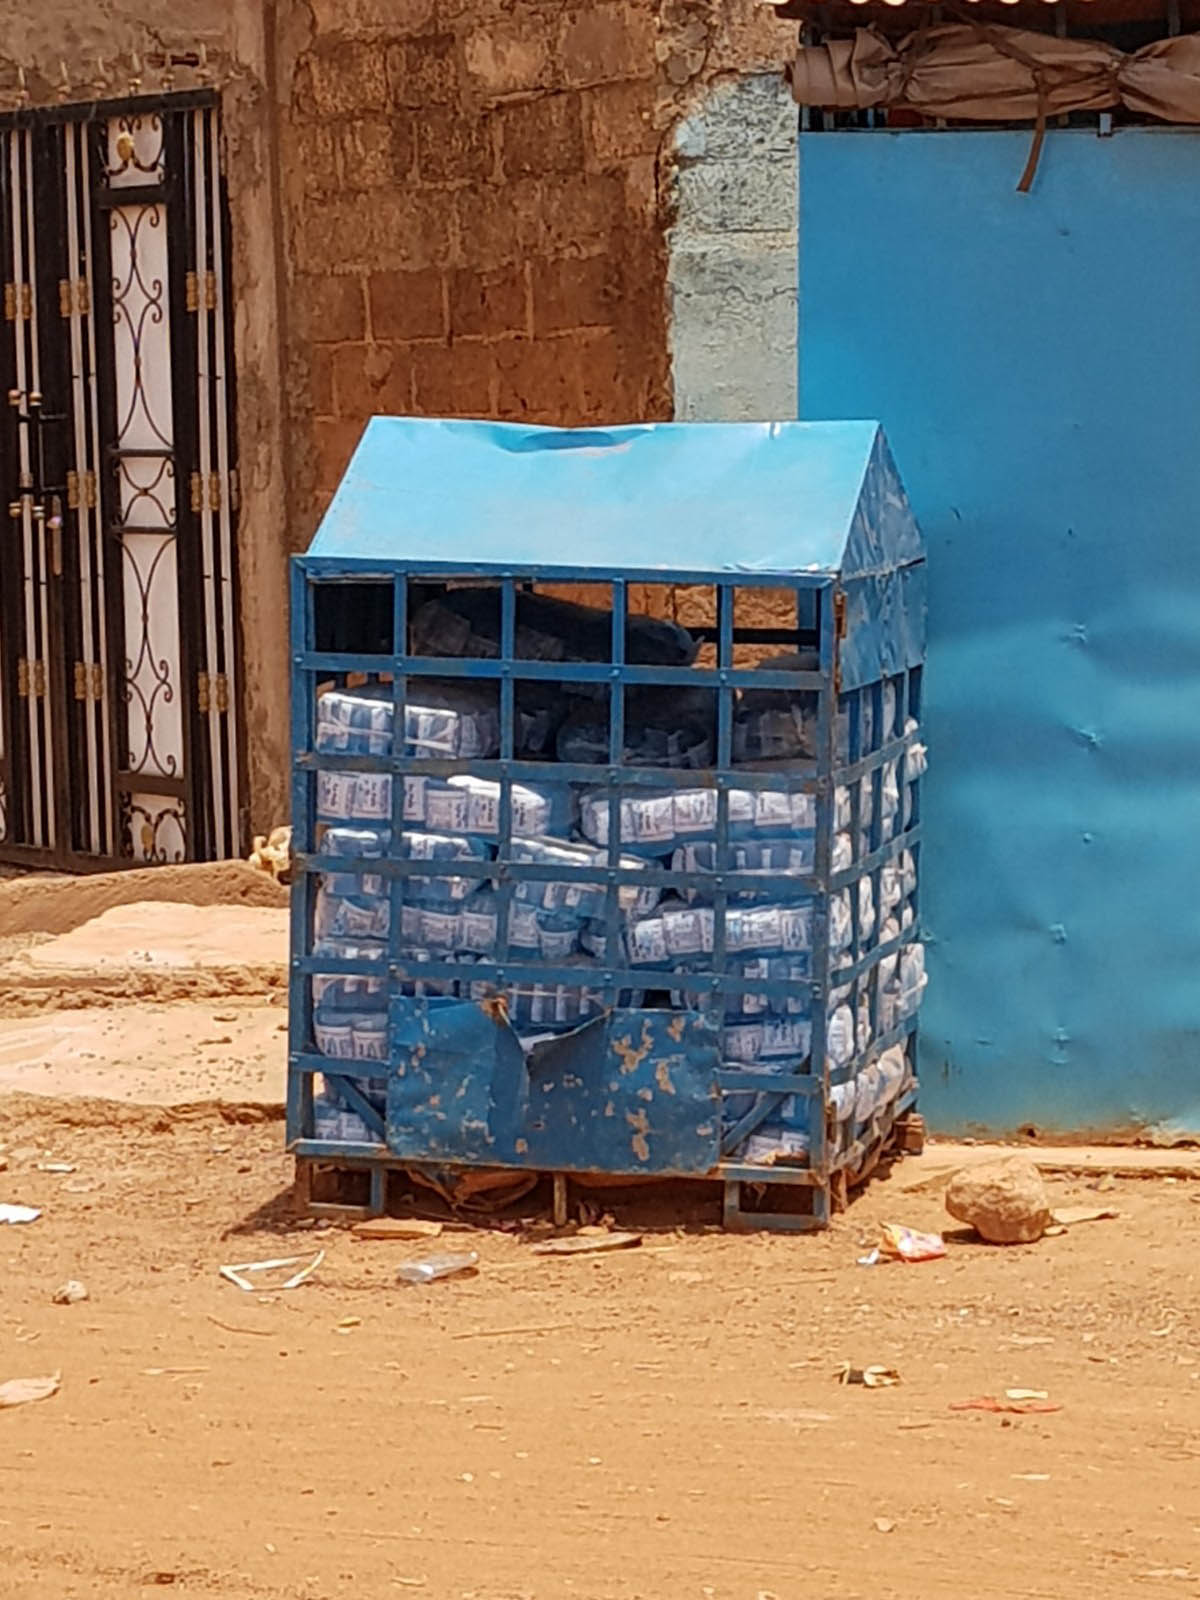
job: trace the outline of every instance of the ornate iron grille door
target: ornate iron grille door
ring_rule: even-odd
[[[0,378],[8,401],[0,426],[0,745],[0,859],[67,865],[220,858],[244,848],[235,558],[237,505],[231,328],[228,313],[229,236],[220,162],[218,106],[209,94],[18,114],[0,125],[0,250],[5,318],[0,335]]]

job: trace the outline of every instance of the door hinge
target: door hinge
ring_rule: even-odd
[[[77,701],[85,702],[89,699],[99,702],[103,697],[103,672],[101,666],[97,663],[76,662],[74,666],[74,696]]]
[[[229,497],[231,510],[236,514],[240,508],[240,477],[236,468],[229,471]]]
[[[197,674],[197,695],[198,711],[205,716],[210,710],[210,680],[208,674],[202,671]]]
[[[23,698],[44,698],[46,693],[46,672],[45,663],[40,660],[29,661],[21,657],[18,661],[18,697]]]
[[[93,509],[96,504],[96,480],[95,473],[89,469],[81,473],[75,470],[68,470],[66,476],[67,502],[69,509],[78,509],[82,506]]]
[[[220,475],[212,472],[209,476],[208,494],[209,509],[215,512],[221,510],[222,498],[222,492]]]
[[[189,271],[185,277],[185,297],[187,312],[194,314],[200,309],[201,286],[200,275],[195,271]],[[203,301],[205,309],[210,312],[215,312],[217,308],[217,293],[215,271],[207,270],[203,277]]]
[[[31,284],[23,282],[20,286],[20,315],[23,320],[31,320],[33,313],[33,289]]]
[[[215,675],[213,682],[216,706],[219,713],[224,714],[229,711],[229,686],[227,677],[223,672]]]
[[[90,292],[86,278],[74,280],[64,279],[59,281],[59,304],[61,317],[67,320],[76,313],[83,317],[90,312]]]
[[[6,321],[31,320],[33,311],[33,296],[32,285],[27,283],[6,283],[4,287],[4,312]]]
[[[190,503],[192,512],[197,515],[203,508],[203,483],[201,474],[193,471],[190,476]]]
[[[7,321],[11,322],[16,320],[17,306],[16,287],[14,283],[6,282],[4,286],[4,314]]]

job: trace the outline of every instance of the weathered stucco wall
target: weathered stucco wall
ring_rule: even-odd
[[[676,203],[668,241],[669,329],[675,417],[686,420],[769,420],[797,415],[798,232],[796,107],[777,69],[725,80],[705,92],[674,132],[677,169]]]

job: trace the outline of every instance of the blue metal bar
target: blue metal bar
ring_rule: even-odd
[[[472,859],[452,859],[432,864],[427,860],[317,854],[294,858],[293,869],[297,873],[353,875],[369,874],[387,879],[427,878],[434,875],[484,881],[577,883],[593,885],[612,883],[713,892],[715,880],[713,873],[627,865],[618,868]],[[731,870],[723,878],[730,893],[761,893],[772,888],[795,896],[816,893],[821,886],[815,875],[779,874],[767,880],[763,873],[750,870]]]
[[[617,962],[593,971],[525,958],[504,964],[504,980],[534,982],[540,979],[570,987],[601,988],[601,979],[623,989],[661,990],[699,987],[706,981],[699,975],[692,979],[675,969],[631,968]],[[496,962],[476,961],[468,969],[447,959],[411,963],[402,955],[390,961],[386,975],[408,981],[461,981],[465,978],[498,983],[502,969]],[[764,995],[777,1006],[806,999],[812,986],[812,979],[769,979],[719,974],[708,982],[720,995]],[[385,971],[379,963],[311,955],[293,958],[293,971],[308,975],[381,977]]]
[[[425,562],[408,572],[413,580],[463,577],[497,582],[507,577],[529,582],[584,583],[609,582],[613,569],[601,566],[525,564],[482,564],[447,561]],[[721,577],[745,587],[777,589],[781,587],[822,588],[833,582],[830,571],[803,573],[748,568],[743,571],[734,565],[717,575],[710,570],[651,567],[620,569],[625,581],[661,585],[709,585]],[[369,577],[389,578],[393,570],[376,559],[304,555],[293,558],[311,579],[329,582],[344,580],[358,581]],[[878,569],[881,573],[902,570],[896,566]],[[570,528],[564,528],[564,537],[569,536]]]
[[[375,1145],[337,1140],[322,1140],[308,1137],[289,1141],[288,1152],[300,1158],[313,1158],[331,1161],[345,1161],[348,1165],[357,1163],[365,1167],[379,1158],[388,1159],[391,1153],[386,1144]]]
[[[387,878],[386,885],[390,906],[388,953],[391,960],[398,960],[401,952],[401,933],[406,879],[398,875]],[[392,747],[394,755],[406,750],[408,679],[402,670],[393,674],[393,722]],[[399,654],[406,646],[408,635],[408,578],[403,574],[397,574],[394,579],[393,606],[393,646],[399,662],[402,658]],[[391,820],[392,840],[400,848],[404,830],[404,781],[394,779],[392,783],[391,804]]]
[[[851,868],[833,875],[830,886],[836,890],[852,884],[865,871],[871,871],[897,859],[905,850],[913,847],[920,839],[920,827],[896,835],[863,857]]]
[[[609,730],[608,769],[606,777],[608,829],[607,854],[608,868],[605,907],[605,964],[610,970],[604,973],[605,1004],[616,1007],[620,994],[612,973],[622,965],[623,927],[619,904],[619,877],[630,881],[620,870],[623,841],[621,835],[621,779],[625,764],[625,647],[628,622],[628,591],[625,579],[614,578],[611,587],[612,620],[611,625],[611,668],[609,694]]]
[[[445,778],[465,775],[497,781],[506,778],[532,783],[556,782],[601,788],[605,781],[605,768],[585,763],[507,762],[500,760],[460,760],[419,757],[370,757],[339,753],[301,753],[293,764],[300,771],[387,772]],[[738,768],[720,780],[730,789],[779,793],[815,792],[821,781],[811,763],[797,763],[785,772]],[[671,790],[714,787],[713,769],[624,767],[622,782],[644,788]]]
[[[770,1166],[722,1159],[712,1174],[728,1181],[735,1180],[757,1184],[778,1184],[816,1188],[822,1187],[828,1183],[828,1175],[823,1176],[811,1167],[796,1161],[782,1161]],[[761,1226],[765,1219],[755,1214],[755,1221]],[[812,1223],[805,1220],[804,1227],[813,1227]]]
[[[718,636],[717,665],[720,686],[717,690],[717,766],[716,876],[713,897],[714,920],[712,965],[715,975],[724,972],[727,960],[727,925],[729,853],[729,792],[727,784],[732,766],[733,691],[729,682],[734,664],[734,626],[735,590],[727,583],[719,583],[716,589]],[[724,997],[719,988],[710,982],[710,998],[714,1005]],[[724,1047],[725,1031],[724,1004],[718,1017]]]
[[[299,660],[314,638],[311,590],[300,567],[294,564],[289,574],[291,610],[290,630],[293,659]],[[314,734],[315,710],[310,673],[293,671],[290,714],[292,751],[309,750]],[[290,781],[294,847],[303,853],[314,848],[313,825],[314,778],[295,767]],[[311,990],[308,981],[293,977],[289,985],[288,1008],[289,1059],[292,1063],[308,1045],[312,1036]],[[290,1069],[286,1097],[286,1128],[289,1142],[312,1132],[312,1081]],[[312,892],[307,876],[300,876],[290,890],[290,943],[293,962],[310,947]]]
[[[902,930],[899,936],[872,948],[855,961],[835,969],[831,976],[831,983],[835,989],[850,984],[858,977],[877,966],[879,962],[917,939],[918,931],[914,926]]]
[[[507,664],[497,657],[424,657],[363,653],[336,653],[307,650],[295,665],[318,674],[401,672],[415,678],[502,680],[507,674],[521,680],[568,684],[606,685],[612,681],[613,666],[602,662],[519,661]],[[619,669],[622,682],[636,686],[689,688],[702,687],[717,688],[725,682],[735,686],[798,691],[819,689],[821,677],[818,673],[780,670],[730,669],[724,678],[717,669],[627,664]]]
[[[516,587],[512,578],[505,578],[501,588],[500,664],[504,673],[500,685],[501,738],[501,761],[512,762],[515,754],[515,707],[513,670],[516,659]],[[510,952],[510,919],[515,886],[512,878],[506,874],[498,877],[497,934],[497,956],[502,967]],[[500,802],[498,822],[498,857],[503,861],[512,855],[512,779],[506,776],[500,780]],[[503,975],[498,971],[498,982]]]
[[[354,1079],[369,1075],[361,1070],[373,1063],[357,1061],[353,1063],[358,1070],[352,1074],[338,1069],[348,1068],[352,1063],[330,1057],[322,1071],[327,1086],[347,1108],[357,1114],[371,1132],[375,1134],[380,1142],[387,1141],[384,1118],[358,1088]],[[382,1074],[386,1069],[386,1064],[376,1063]]]
[[[790,1073],[773,1073],[763,1068],[748,1068],[742,1069],[724,1068],[717,1073],[718,1086],[724,1092],[745,1092],[778,1093],[784,1096],[818,1097],[822,1091],[819,1078],[808,1074]]]
[[[838,658],[838,591],[824,591],[819,598],[819,648],[823,685],[819,693],[816,740],[818,770],[823,775],[816,792],[815,874],[826,884],[830,882],[835,821],[835,788],[833,775],[836,766]],[[815,985],[812,993],[811,1054],[814,1076],[818,1076],[823,1090],[819,1099],[810,1103],[809,1156],[811,1169],[822,1187],[828,1183],[829,1161],[826,1133],[826,1109],[829,1096],[828,1029],[831,984],[830,905],[827,894],[814,904],[812,970]]]

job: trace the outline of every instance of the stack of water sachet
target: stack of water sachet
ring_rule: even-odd
[[[907,850],[823,899],[813,894],[817,833],[816,797],[789,788],[789,763],[813,760],[817,697],[754,689],[734,703],[734,765],[779,773],[779,788],[728,788],[725,860],[720,859],[717,788],[681,774],[711,768],[715,759],[715,715],[710,691],[629,689],[623,719],[623,764],[680,769],[679,784],[609,788],[545,778],[545,763],[609,764],[608,702],[590,686],[519,682],[514,694],[514,755],[542,764],[537,781],[501,783],[464,773],[438,777],[371,770],[362,758],[410,756],[471,763],[499,755],[500,724],[496,686],[414,676],[408,682],[399,737],[391,682],[326,688],[317,700],[316,751],[356,760],[316,774],[318,852],[329,860],[316,897],[312,953],[331,967],[312,979],[315,1045],[326,1057],[365,1064],[350,1082],[381,1113],[386,1081],[372,1066],[388,1060],[388,1000],[393,994],[483,1000],[496,992],[480,961],[548,971],[503,983],[509,1020],[525,1042],[587,1022],[613,1002],[605,971],[647,974],[619,990],[618,1005],[721,1010],[724,1066],[797,1075],[812,1071],[812,954],[822,915],[835,971],[883,944],[894,948],[856,983],[836,984],[826,1001],[826,1050],[833,1088],[829,1110],[840,1141],[849,1145],[907,1084],[910,1068],[901,1045],[854,1074],[855,1060],[916,1010],[925,981],[922,945],[898,943],[913,925],[917,866]],[[835,792],[831,868],[839,874],[908,827],[925,752],[916,744],[873,776]],[[462,590],[422,606],[411,620],[410,647],[423,655],[495,656],[499,647],[499,610],[485,591]],[[606,660],[612,619],[532,595],[518,615],[517,648],[522,658]],[[784,1096],[727,1154],[752,1163],[804,1157],[823,1106],[802,1096]],[[840,760],[897,739],[895,694],[885,683],[873,729],[869,698],[839,714],[835,731]],[[686,666],[697,648],[678,625],[631,617],[626,658]],[[333,1091],[317,1096],[317,1135],[352,1142],[372,1137],[357,1112]],[[688,873],[700,882],[682,890],[619,878],[609,901],[610,839],[615,819],[622,871]],[[750,1091],[726,1094],[723,1120],[729,1137],[759,1099]],[[714,1001],[711,977],[723,974],[747,985]],[[510,882],[510,864],[546,868],[546,878]],[[760,880],[735,892],[722,888],[727,871]],[[463,973],[421,977],[431,961]],[[752,985],[793,984],[785,999]],[[556,880],[555,866],[597,876]],[[812,669],[802,656],[770,664]],[[379,971],[346,973],[344,963]]]

